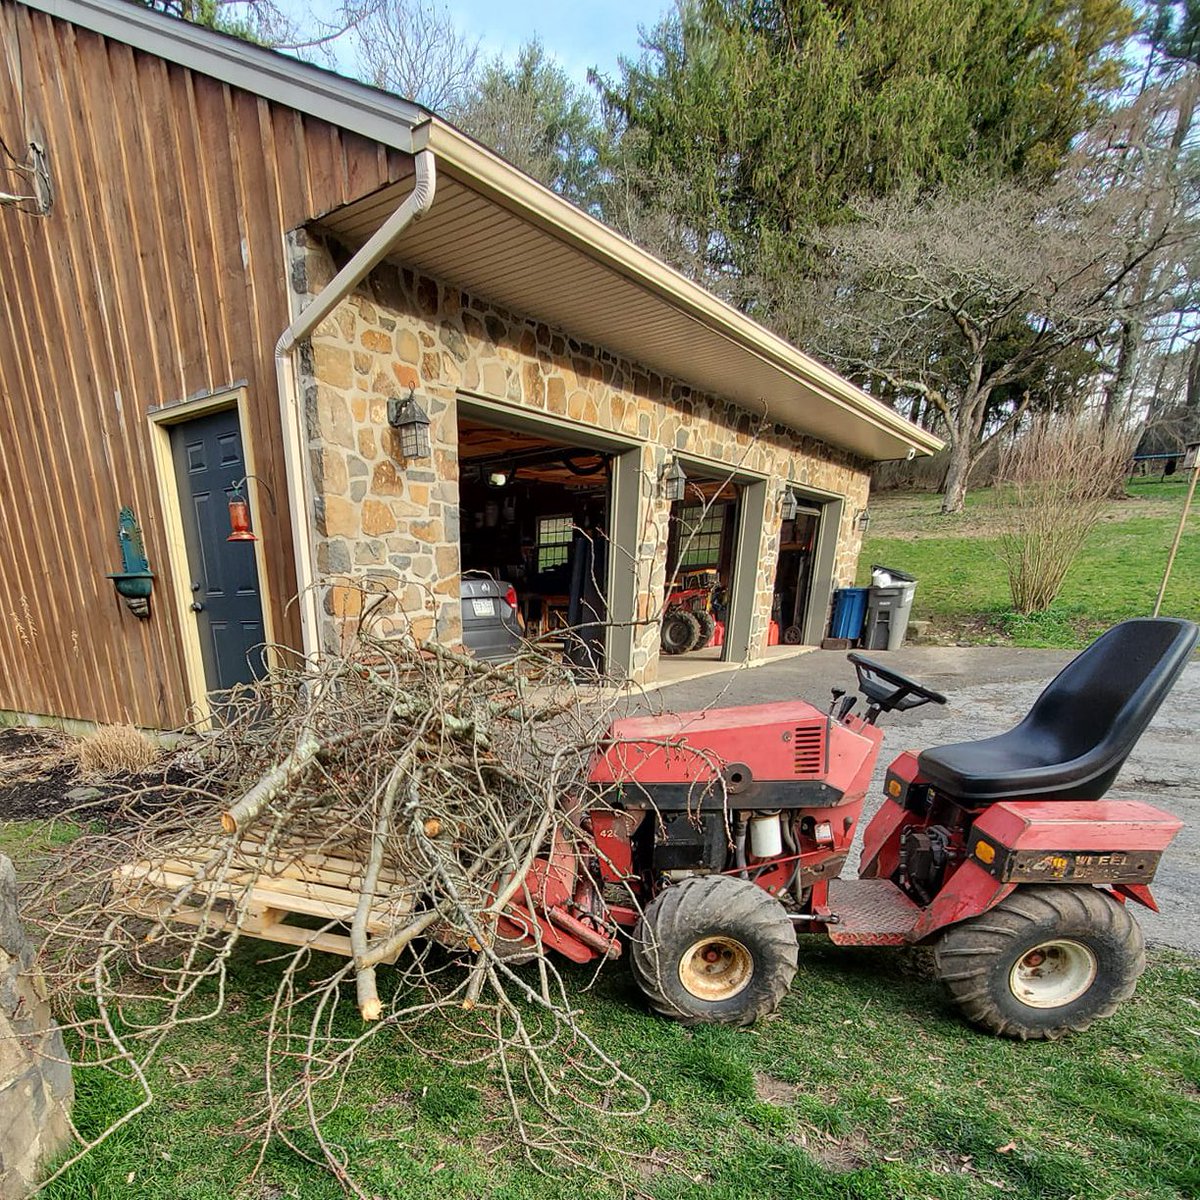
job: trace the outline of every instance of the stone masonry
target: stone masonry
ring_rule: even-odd
[[[32,955],[18,920],[16,878],[10,860],[0,855],[0,1200],[18,1200],[32,1192],[46,1163],[67,1147],[71,1136],[68,1115],[73,1096],[72,1078],[62,1038],[54,1022],[37,977],[30,971]]]
[[[658,496],[658,473],[674,451],[772,478],[758,558],[761,566],[752,619],[752,644],[757,654],[766,644],[779,535],[779,492],[785,480],[846,497],[838,540],[836,585],[851,583],[860,547],[854,516],[866,506],[869,483],[866,465],[852,456],[778,426],[535,321],[524,319],[409,269],[385,263],[315,331],[301,362],[317,528],[317,566],[325,582],[323,643],[336,650],[351,635],[370,592],[388,594],[381,610],[386,632],[408,627],[417,635],[452,644],[461,637],[456,397],[463,395],[562,419],[568,440],[571,425],[620,434],[640,447],[642,478],[635,570],[638,629],[632,675],[640,682],[654,679],[658,653],[657,617],[663,598],[669,505]],[[292,286],[302,297],[319,293],[349,255],[343,247],[308,230],[292,234]],[[405,394],[415,388],[430,416],[431,459],[406,464],[385,415],[388,396]]]

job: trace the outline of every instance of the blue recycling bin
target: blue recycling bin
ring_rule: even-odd
[[[857,640],[861,635],[865,620],[870,592],[870,588],[841,588],[834,591],[834,601],[830,637]]]

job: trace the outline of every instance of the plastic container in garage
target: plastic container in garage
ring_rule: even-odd
[[[902,571],[873,564],[872,571],[872,586],[869,591],[863,642],[864,648],[872,650],[899,650],[904,643],[917,583],[914,577]]]
[[[871,588],[843,588],[835,591],[830,637],[857,640],[862,632]]]

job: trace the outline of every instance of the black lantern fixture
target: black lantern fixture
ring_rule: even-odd
[[[857,513],[855,520],[855,524],[863,536],[867,534],[871,520],[871,515],[868,509],[864,508]]]
[[[684,500],[687,481],[687,475],[679,461],[673,458],[664,464],[660,476],[660,489],[663,499],[671,503]]]
[[[800,508],[795,494],[790,487],[786,486],[782,489],[781,498],[781,518],[783,522],[794,521]]]
[[[392,397],[388,400],[387,411],[389,425],[399,433],[402,459],[428,458],[430,454],[429,418],[417,400],[414,391],[410,389],[407,398]]]

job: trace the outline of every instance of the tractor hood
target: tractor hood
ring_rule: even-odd
[[[696,790],[695,803],[721,802],[725,793],[732,807],[756,807],[766,800],[760,785],[809,781],[822,793],[824,803],[835,802],[847,790],[874,747],[872,737],[836,722],[807,702],[794,702],[705,710],[615,721],[596,751],[589,772],[589,782],[602,786],[618,785],[655,793],[663,786]]]

